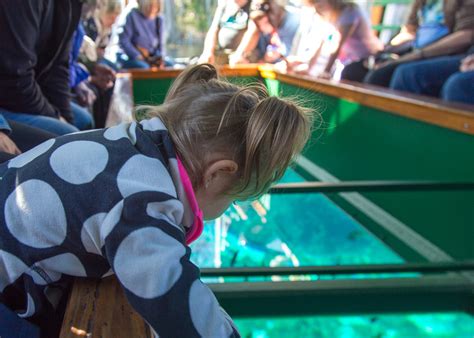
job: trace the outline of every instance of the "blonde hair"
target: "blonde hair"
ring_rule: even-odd
[[[138,8],[142,11],[147,11],[153,3],[154,4],[158,4],[161,10],[161,0],[137,0]]]
[[[281,178],[296,154],[300,152],[309,138],[312,122],[312,114],[306,109],[289,100],[269,96],[263,85],[253,85],[241,87],[220,79],[215,67],[209,64],[201,64],[187,69],[178,76],[169,90],[163,105],[152,107],[142,107],[148,117],[159,116],[168,129],[170,136],[182,161],[190,176],[194,189],[203,185],[202,179],[209,154],[222,153],[237,162],[239,179],[235,186],[228,194],[238,199],[256,198],[268,190],[272,182]]]
[[[118,0],[101,0],[100,2],[99,0],[99,4],[98,8],[100,15],[111,14],[119,14],[122,10],[122,5],[120,1]]]

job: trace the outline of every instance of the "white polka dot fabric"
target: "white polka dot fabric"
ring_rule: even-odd
[[[132,305],[144,318],[158,337],[240,337],[230,319],[220,308],[213,294],[199,279],[199,270],[190,261],[190,250],[185,244],[185,233],[193,216],[182,190],[182,184],[176,169],[176,156],[168,132],[159,117],[137,123],[122,124],[108,129],[67,135],[48,141],[0,166],[0,300],[23,318],[34,318],[46,309],[55,307],[61,294],[55,287],[70,282],[70,276],[102,278],[115,273]]]

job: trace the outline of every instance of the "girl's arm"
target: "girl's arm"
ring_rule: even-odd
[[[203,51],[200,57],[200,62],[214,62],[214,51],[216,47],[219,30],[219,24],[225,8],[226,1],[218,1],[218,5],[214,15],[213,20],[209,29],[206,35],[204,44]]]
[[[311,58],[308,63],[308,68],[307,70],[308,72],[316,65],[325,43],[324,39],[323,41],[322,39],[321,42],[319,46],[312,57]]]
[[[395,61],[393,61],[394,63],[409,62],[429,58],[433,58],[439,56],[449,55],[464,52],[468,47],[474,43],[474,30],[470,29],[466,29],[464,30],[460,30],[448,35],[433,43],[423,48],[404,55]],[[386,64],[381,65],[385,66]]]
[[[339,25],[337,28],[340,34],[340,39],[338,45],[336,49],[330,56],[326,66],[324,70],[325,73],[330,73],[331,70],[340,53],[345,42],[354,32],[356,28],[357,24],[357,21],[353,21],[351,24],[347,25]]]
[[[249,20],[248,28],[243,37],[236,51],[231,55],[228,62],[232,65],[245,62],[245,55],[256,48],[260,35],[257,26],[253,20]]]
[[[114,207],[99,227],[100,238],[91,242],[97,242],[121,284],[130,303],[134,308],[160,337],[240,337],[230,318],[220,307],[215,297],[208,287],[200,281],[200,271],[190,260],[191,249],[186,246],[184,232],[179,225],[183,216],[183,204],[165,192],[137,192],[127,197]]]

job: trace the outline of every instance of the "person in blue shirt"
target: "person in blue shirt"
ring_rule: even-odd
[[[134,68],[148,69],[152,66],[159,66],[164,56],[163,23],[163,18],[159,15],[160,9],[160,4],[159,0],[138,0],[138,8],[132,10],[127,16],[126,21],[119,36],[119,44],[125,55],[124,61],[122,67],[127,69]]]

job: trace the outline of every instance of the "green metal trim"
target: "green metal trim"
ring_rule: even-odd
[[[201,269],[201,273],[203,277],[244,277],[294,275],[330,275],[355,274],[401,273],[414,272],[427,274],[453,272],[474,271],[474,260],[469,261],[455,262],[420,263],[402,264],[375,264],[353,265],[331,266],[314,266],[292,267],[234,268],[209,268]]]
[[[220,305],[234,317],[265,317],[333,314],[408,313],[424,312],[426,313],[460,311],[474,313],[474,285],[462,277],[454,276],[424,276],[415,278],[370,279],[273,282],[218,283],[209,285],[219,301]]]
[[[274,194],[291,193],[329,193],[352,192],[374,192],[423,191],[437,191],[474,190],[474,182],[446,182],[424,181],[347,181],[338,183],[318,182],[311,182],[291,183],[279,184],[273,187],[269,192]]]
[[[399,25],[388,25],[378,24],[376,25],[372,25],[372,29],[377,31],[386,30],[400,30],[401,26]]]

